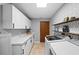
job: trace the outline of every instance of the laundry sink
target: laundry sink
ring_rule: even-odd
[[[55,36],[48,36],[47,39],[50,40],[60,40],[62,38]]]

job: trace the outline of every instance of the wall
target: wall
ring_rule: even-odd
[[[71,3],[67,4],[63,4],[65,5],[59,10],[58,11],[54,16],[54,17],[51,19],[55,21],[53,21],[54,24],[57,23],[64,21],[64,17],[68,16],[71,17],[72,16],[79,17],[79,4],[77,3]]]
[[[64,4],[64,6],[59,10],[57,12],[52,18],[51,21],[52,21],[52,25],[58,23],[63,22],[64,21],[64,17],[68,16],[71,17],[76,16],[74,17],[79,17],[79,3],[66,3],[68,4]],[[79,22],[75,22],[73,23],[69,23],[70,31],[73,32],[79,33]],[[53,32],[51,28],[52,34]]]
[[[32,30],[34,33],[34,39],[35,43],[38,42],[39,44],[40,40],[40,21],[50,21],[50,19],[39,19],[35,18],[37,19],[32,19]]]

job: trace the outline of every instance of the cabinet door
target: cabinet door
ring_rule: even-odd
[[[30,48],[30,40],[28,40],[27,43],[27,53],[29,56]]]
[[[27,43],[25,44],[24,53],[25,55],[29,55],[29,43]]]
[[[29,40],[29,54],[32,48],[32,44],[33,46],[32,42],[33,44],[32,39],[31,37]]]
[[[31,25],[31,21],[27,18],[26,19],[26,23],[27,29],[30,29]]]
[[[28,47],[27,41],[25,44],[24,51],[24,55],[28,55],[29,54]]]
[[[3,28],[9,29],[13,28],[12,23],[12,6],[10,5],[4,5],[2,6],[3,10],[2,12],[3,18],[2,16],[3,20]]]
[[[24,19],[25,21],[24,16],[16,7],[13,6],[13,11],[12,16],[13,14],[12,18],[13,17],[14,28],[17,29],[25,29]]]
[[[24,19],[26,19],[25,15],[21,13],[20,16],[21,14],[21,20],[22,28],[25,29],[25,24],[26,20]]]
[[[26,29],[28,29],[29,24],[28,26],[29,21],[28,23],[28,18],[26,16]]]
[[[32,28],[31,27],[31,20],[28,20],[28,29]]]
[[[12,53],[12,49],[10,48],[12,48],[10,43],[11,41],[9,40],[11,40],[9,36],[4,36],[0,37],[0,54],[3,55],[11,55]]]

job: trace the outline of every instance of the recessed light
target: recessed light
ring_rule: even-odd
[[[43,7],[41,8],[43,8],[47,7],[47,3],[36,3],[36,6],[39,8]]]

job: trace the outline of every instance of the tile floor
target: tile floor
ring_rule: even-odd
[[[34,45],[31,51],[30,55],[44,55],[45,43],[38,43],[34,44]]]

